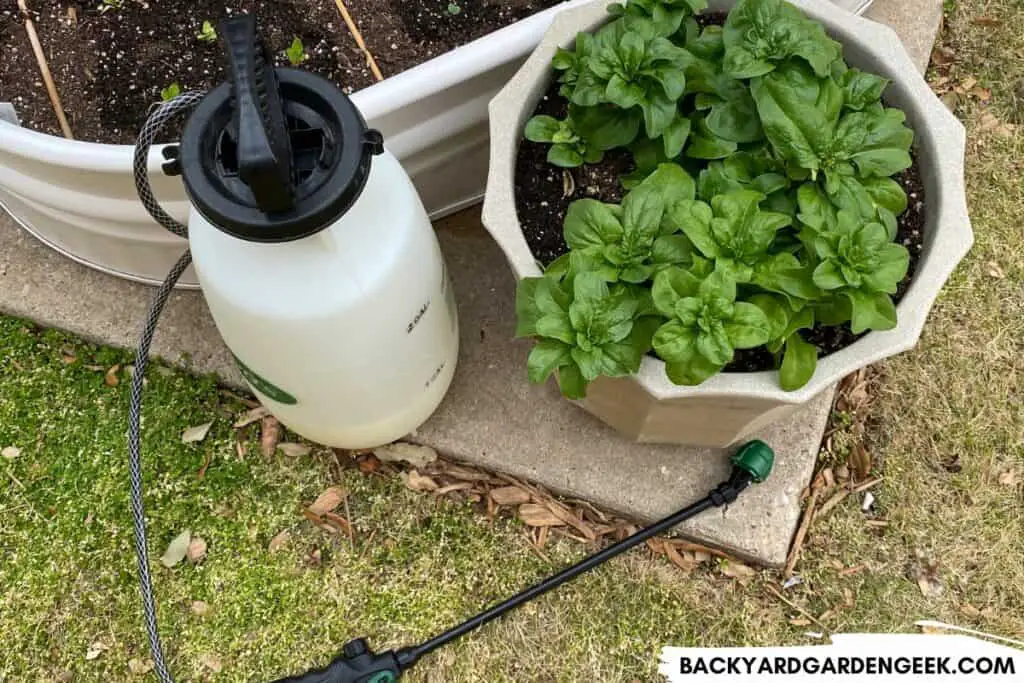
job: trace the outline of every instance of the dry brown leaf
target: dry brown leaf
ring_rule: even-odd
[[[986,265],[986,272],[990,277],[1001,280],[1005,278],[1005,274],[999,263],[994,261],[989,261]]]
[[[208,614],[210,610],[209,604],[203,601],[195,600],[190,603],[190,611],[197,616],[204,616]]]
[[[931,57],[933,63],[938,66],[945,66],[953,63],[956,56],[955,50],[946,46],[938,46],[933,51]]]
[[[222,663],[218,655],[209,653],[202,656],[201,663],[208,669],[214,673],[220,673],[223,669]]]
[[[999,484],[1012,487],[1016,485],[1019,481],[1017,472],[1011,469],[1004,472],[999,475],[998,480]]]
[[[453,464],[446,463],[444,467],[444,473],[461,481],[470,482],[488,481],[492,478],[489,474]]]
[[[547,543],[549,535],[549,527],[544,526],[538,528],[537,539],[536,537],[535,545],[537,549],[543,549]]]
[[[853,471],[855,481],[861,481],[867,478],[870,473],[872,466],[872,457],[865,447],[860,443],[856,443],[853,447],[849,460],[849,464]]]
[[[960,83],[958,87],[962,92],[967,92],[974,88],[977,84],[977,78],[970,76]]]
[[[381,466],[381,462],[372,453],[358,458],[357,463],[358,468],[362,474],[370,474],[378,472]]]
[[[402,442],[397,442],[392,444],[374,449],[373,454],[382,462],[403,462],[420,469],[424,468],[437,460],[437,453],[433,448]]]
[[[213,424],[213,421],[188,428],[182,433],[181,438],[182,443],[195,443],[203,441],[207,436]]]
[[[490,496],[495,503],[499,505],[518,505],[530,502],[531,496],[528,492],[516,486],[508,486],[490,490]]]
[[[268,545],[268,552],[274,553],[281,549],[290,539],[290,532],[286,528],[274,536],[270,541]]]
[[[960,606],[961,613],[971,618],[977,618],[981,616],[981,610],[974,606],[969,603],[966,603]]]
[[[944,588],[938,573],[938,566],[934,563],[923,563],[912,568],[911,573],[924,597],[931,598],[940,596],[943,592]]]
[[[680,569],[686,572],[690,572],[697,566],[696,562],[684,558],[671,542],[665,542],[663,546],[666,557],[676,566]]]
[[[133,658],[128,661],[128,668],[130,672],[135,675],[143,675],[153,670],[154,666],[154,662],[150,659],[142,660],[137,658]]]
[[[461,491],[473,488],[474,484],[470,482],[460,482],[444,486],[435,491],[435,496],[443,496],[454,492]]]
[[[277,419],[271,415],[267,415],[261,419],[261,454],[265,457],[271,457],[275,453],[277,445],[281,438],[281,426]]]
[[[343,502],[346,493],[343,488],[336,486],[332,486],[323,491],[313,503],[306,510],[311,514],[318,517],[334,510]]]
[[[187,553],[187,557],[191,562],[196,563],[200,562],[206,557],[207,551],[207,544],[205,540],[200,537],[193,537],[188,546]]]
[[[563,506],[554,501],[547,501],[547,506],[555,516],[562,520],[562,522],[578,531],[589,541],[594,541],[597,537],[593,530],[586,524],[582,522]]]
[[[350,522],[342,516],[332,512],[327,512],[323,514],[323,519],[325,520],[338,529],[339,529],[347,535],[352,536],[352,528]]]
[[[88,646],[85,658],[88,662],[96,659],[104,652],[110,649],[108,645],[101,641],[95,641]]]
[[[296,458],[305,456],[309,454],[311,449],[310,446],[304,444],[291,442],[285,442],[277,444],[277,450],[280,450],[286,457]]]
[[[743,580],[755,576],[756,572],[753,568],[734,560],[729,560],[722,569],[722,574],[728,577]]]
[[[8,446],[0,450],[0,454],[3,458],[8,459],[13,459],[19,457],[21,454],[21,450],[14,446]]]
[[[997,18],[983,16],[979,16],[972,20],[972,23],[979,26],[988,27],[998,27],[1002,25],[1003,21]]]
[[[261,420],[270,414],[267,408],[262,406],[251,409],[239,416],[233,424],[234,428],[239,429]]]
[[[191,541],[191,534],[190,530],[186,529],[171,541],[166,550],[160,559],[161,563],[168,568],[172,568],[185,559],[188,553]]]
[[[990,102],[992,95],[992,91],[990,89],[977,86],[972,88],[969,94],[984,103]]]
[[[104,383],[108,386],[112,387],[116,387],[120,382],[118,375],[121,368],[119,364],[113,366],[106,371],[104,379]]]
[[[521,520],[529,526],[537,527],[554,526],[559,526],[563,525],[562,520],[551,511],[547,506],[538,504],[527,503],[519,506],[518,515]]]
[[[663,554],[665,544],[664,539],[655,537],[647,540],[646,544],[651,552],[655,554]]]
[[[428,476],[420,474],[417,470],[413,469],[408,472],[400,472],[399,474],[407,488],[415,491],[426,492],[433,492],[438,490],[439,486],[435,480]]]

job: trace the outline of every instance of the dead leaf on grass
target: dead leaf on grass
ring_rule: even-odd
[[[991,261],[986,264],[986,273],[991,277],[995,279],[1005,279],[1005,273],[999,263],[994,261]]]
[[[104,382],[107,386],[116,387],[120,382],[118,375],[121,368],[120,364],[116,364],[107,370],[104,377]]]
[[[133,658],[128,661],[128,668],[130,672],[135,675],[143,675],[153,670],[154,666],[154,662],[149,659],[144,660],[136,658]]]
[[[240,416],[233,425],[234,428],[239,429],[247,426],[262,419],[270,414],[267,408],[263,406],[260,406],[249,410]]]
[[[97,659],[104,652],[110,649],[109,645],[101,641],[95,641],[88,646],[85,658],[88,662]]]
[[[1001,26],[1003,22],[998,18],[983,16],[979,16],[972,20],[973,24],[980,26],[992,28]]]
[[[564,525],[562,520],[551,511],[547,506],[543,505],[528,503],[520,506],[518,510],[518,516],[526,525],[535,527],[558,526]]]
[[[977,78],[970,76],[967,78],[958,85],[958,89],[962,92],[966,92],[969,91],[977,85]]]
[[[686,572],[691,572],[697,565],[697,563],[684,557],[675,547],[671,542],[665,542],[663,546],[666,557],[678,568]]]
[[[290,539],[290,532],[286,528],[274,536],[270,541],[268,545],[268,552],[274,553],[281,549]]]
[[[181,440],[184,443],[194,443],[203,441],[208,434],[213,424],[212,420],[211,422],[188,428],[182,433]]]
[[[984,103],[990,102],[992,95],[991,89],[977,86],[972,88],[969,94],[973,97]]]
[[[956,54],[955,50],[946,46],[938,46],[932,51],[931,60],[937,66],[946,66],[952,64],[955,60]]]
[[[352,528],[350,522],[342,516],[332,512],[327,512],[323,514],[323,519],[347,535],[352,536]]]
[[[190,542],[187,548],[187,558],[193,563],[198,563],[205,559],[207,552],[207,544],[205,540],[200,537],[193,537]]]
[[[343,488],[336,486],[332,486],[323,491],[314,502],[307,509],[308,512],[315,516],[319,517],[336,509],[344,500],[345,492]]]
[[[190,605],[190,611],[197,616],[204,616],[208,614],[210,610],[209,604],[200,600],[193,600]]]
[[[276,418],[271,415],[267,415],[261,419],[261,454],[265,457],[271,457],[275,453],[277,445],[281,438],[281,427]]]
[[[865,447],[861,443],[857,443],[853,446],[849,460],[849,464],[854,472],[854,481],[861,481],[867,478],[870,473],[872,466],[872,457]]]
[[[488,481],[492,478],[489,474],[446,462],[444,465],[444,473],[461,481],[470,482]]]
[[[529,503],[531,499],[530,493],[516,486],[508,486],[497,488],[490,491],[490,497],[497,505],[519,505]]]
[[[380,460],[370,453],[359,457],[357,463],[358,468],[362,474],[371,474],[379,471],[381,464]]]
[[[161,563],[168,568],[172,568],[179,564],[187,556],[191,541],[191,532],[187,528],[171,541],[166,550],[160,559]]]
[[[6,459],[13,459],[19,457],[21,454],[21,450],[14,446],[8,446],[0,450],[0,455]]]
[[[309,454],[311,450],[310,446],[304,444],[292,442],[286,442],[277,444],[277,449],[281,451],[286,457],[296,458],[303,457]]]
[[[966,616],[973,618],[977,618],[981,616],[981,610],[974,606],[969,603],[966,603],[960,606],[960,612]]]
[[[912,578],[915,580],[923,596],[930,598],[938,597],[943,593],[944,588],[938,573],[938,567],[936,563],[933,562],[929,563],[924,563],[914,566],[911,571]]]
[[[417,470],[411,470],[408,472],[400,472],[399,474],[407,488],[415,491],[424,492],[433,492],[438,490],[439,486],[435,480],[428,476],[420,474]]]
[[[756,571],[752,568],[742,563],[732,560],[726,562],[722,570],[723,575],[730,578],[735,578],[741,582],[746,581],[756,575]]]
[[[999,484],[1006,486],[1016,486],[1019,480],[1018,473],[1014,470],[1011,469],[1004,472],[999,475],[998,480]]]
[[[402,442],[397,442],[392,444],[374,449],[373,454],[382,462],[404,462],[416,468],[423,468],[437,460],[437,453],[433,448]]]
[[[218,655],[210,653],[202,656],[201,663],[208,669],[214,673],[220,673],[223,669],[222,663]]]

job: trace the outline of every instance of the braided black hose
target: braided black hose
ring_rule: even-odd
[[[165,661],[156,619],[156,609],[149,566],[140,451],[140,424],[142,395],[145,371],[148,364],[151,345],[157,323],[170,294],[181,275],[191,262],[191,253],[186,250],[156,292],[146,316],[137,351],[129,407],[128,448],[132,514],[140,593],[143,605],[143,613],[155,672],[161,683],[174,683]],[[134,180],[140,199],[147,210],[160,225],[179,237],[187,237],[187,226],[177,221],[163,210],[153,195],[148,176],[148,163],[149,151],[154,139],[166,122],[179,113],[191,110],[203,98],[203,93],[189,91],[168,102],[161,104],[146,121],[138,137],[135,149],[133,167]]]

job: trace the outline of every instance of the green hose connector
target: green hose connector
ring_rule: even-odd
[[[755,483],[760,483],[767,479],[772,471],[775,457],[774,452],[770,446],[761,440],[754,440],[741,447],[732,457],[732,465],[750,474]]]

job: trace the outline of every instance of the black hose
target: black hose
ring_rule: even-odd
[[[131,486],[131,503],[140,592],[142,600],[144,617],[155,671],[162,683],[174,683],[166,665],[156,622],[156,612],[149,569],[140,451],[140,427],[141,403],[145,372],[149,358],[150,348],[158,320],[170,294],[181,275],[191,262],[191,253],[186,251],[172,269],[154,297],[149,309],[141,336],[136,357],[130,397],[128,437],[129,467]]]
[[[191,254],[187,249],[171,270],[155,294],[146,317],[138,347],[132,384],[129,411],[128,446],[131,487],[131,503],[139,585],[143,606],[143,613],[155,672],[162,683],[173,683],[173,679],[167,667],[157,627],[156,610],[149,567],[140,452],[140,429],[141,403],[145,371],[148,364],[150,349],[157,323],[171,292],[182,274],[191,263]],[[147,120],[140,132],[136,145],[133,162],[134,181],[141,201],[154,220],[170,232],[181,237],[187,237],[187,226],[175,220],[160,207],[152,192],[148,176],[148,160],[150,148],[156,136],[168,120],[181,113],[192,109],[203,98],[203,93],[189,92],[159,106]]]

